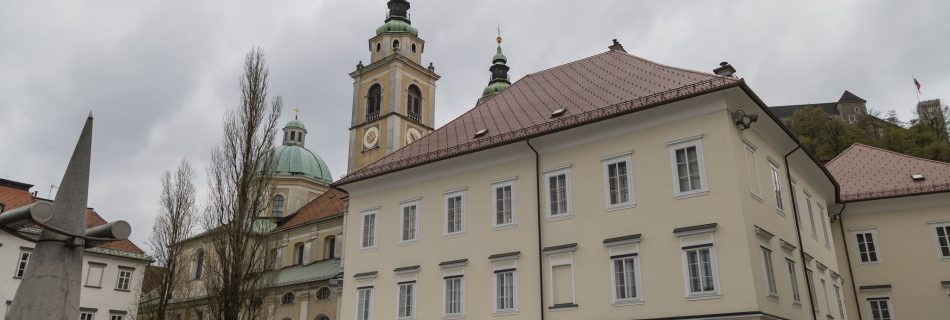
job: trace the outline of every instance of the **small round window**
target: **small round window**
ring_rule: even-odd
[[[416,48],[416,44],[413,43],[411,46],[411,51],[414,53],[416,53],[417,49]]]

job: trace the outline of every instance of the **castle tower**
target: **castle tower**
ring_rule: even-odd
[[[478,104],[486,100],[490,97],[508,88],[511,84],[508,72],[510,69],[507,65],[507,57],[503,54],[501,46],[502,40],[499,27],[499,34],[496,39],[497,47],[496,53],[492,61],[492,66],[488,69],[491,73],[491,78],[487,87],[483,91],[482,97],[478,99]]]
[[[407,0],[390,0],[388,4],[389,10],[384,24],[376,30],[376,36],[368,40],[371,57],[370,64],[364,66],[361,60],[354,72],[350,74],[354,81],[348,172],[352,172],[365,166],[433,131],[436,81],[441,77],[434,72],[434,66],[422,67],[421,62],[425,42],[418,37],[418,30],[412,26],[409,13],[410,5]]]

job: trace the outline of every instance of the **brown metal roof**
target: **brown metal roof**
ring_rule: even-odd
[[[950,191],[950,163],[924,159],[906,155],[895,152],[861,144],[854,144],[827,164],[829,170],[840,185],[840,194],[841,200],[846,202],[878,199]],[[912,175],[922,175],[924,180],[914,181]]]
[[[296,213],[280,223],[275,231],[287,230],[298,226],[318,221],[335,216],[342,215],[344,208],[344,203],[342,199],[346,194],[338,189],[332,188],[299,209]]]
[[[740,84],[742,80],[663,65],[620,51],[612,50],[600,54],[528,75],[439,129],[361,169],[346,176],[334,185],[342,185],[405,169],[578,126]],[[565,115],[552,117],[552,111],[566,108]],[[476,138],[475,133],[486,129],[487,133]]]

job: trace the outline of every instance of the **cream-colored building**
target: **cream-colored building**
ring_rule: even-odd
[[[83,255],[79,312],[81,320],[95,319],[118,320],[136,320],[138,303],[146,266],[153,260],[129,240],[121,240],[86,249]],[[5,318],[23,276],[30,262],[35,244],[16,235],[0,231],[0,301],[4,302],[0,309],[0,318]],[[48,201],[33,196],[30,192],[31,185],[0,178],[0,213],[40,201]],[[90,208],[86,213],[86,226],[91,227],[107,223],[100,215]],[[38,237],[39,229],[27,227],[18,230],[23,236]]]
[[[283,144],[272,151],[273,165],[266,173],[270,176],[272,188],[270,206],[254,223],[267,239],[268,258],[262,262],[270,271],[264,277],[265,289],[260,292],[258,300],[250,302],[264,319],[285,320],[324,320],[337,319],[341,277],[341,254],[343,193],[328,186],[333,177],[323,160],[305,147],[307,132],[304,124],[295,118],[283,128]],[[175,285],[169,313],[177,319],[198,320],[208,318],[207,293],[204,280],[209,276],[205,270],[213,252],[211,233],[205,232],[176,245],[183,246],[181,282]]]
[[[532,74],[509,86],[486,94],[476,107],[444,126],[382,157],[350,152],[351,173],[333,184],[349,193],[344,234],[344,278],[341,319],[619,319],[695,319],[706,318],[803,319],[841,314],[840,278],[826,209],[836,201],[836,187],[828,172],[806,153],[741,79],[669,67],[628,54],[616,41],[608,52]],[[757,114],[759,121],[741,129],[736,123],[747,124]]]
[[[857,143],[829,163],[828,167],[841,186],[841,199],[845,205],[834,228],[839,263],[842,267],[848,310],[851,314],[861,313],[863,319],[950,319],[950,163],[921,159]]]

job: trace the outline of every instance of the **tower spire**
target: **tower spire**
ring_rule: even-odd
[[[500,92],[509,87],[511,84],[508,73],[510,69],[507,65],[507,59],[502,50],[501,44],[503,40],[501,32],[500,24],[497,29],[498,31],[498,35],[496,39],[497,46],[496,53],[492,60],[492,65],[489,69],[491,76],[488,86],[483,91],[483,95],[478,101],[479,104],[491,96]]]

